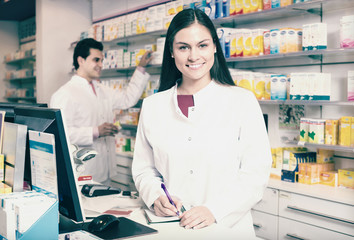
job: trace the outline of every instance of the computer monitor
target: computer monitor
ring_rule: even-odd
[[[14,122],[20,124],[27,125],[28,129],[41,132],[50,133],[55,136],[55,146],[58,186],[59,210],[60,214],[76,222],[83,222],[85,218],[84,212],[81,203],[81,198],[79,190],[78,192],[78,187],[76,175],[74,171],[73,162],[69,151],[67,138],[64,127],[60,109],[56,109],[36,107],[16,107],[14,110],[15,117]],[[27,138],[27,147],[29,150],[29,143]]]
[[[41,107],[47,107],[47,104],[45,103],[26,103],[8,102],[0,102],[0,111],[5,111],[5,121],[8,122],[14,122],[14,108],[17,107],[23,106],[26,107],[30,106]]]

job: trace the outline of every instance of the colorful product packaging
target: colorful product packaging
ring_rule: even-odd
[[[316,160],[317,163],[332,163],[333,161],[334,152],[333,150],[321,149],[317,149]]]
[[[338,185],[338,172],[336,171],[322,171],[324,172],[320,172],[320,182],[318,183],[325,185],[335,187],[339,186]]]
[[[354,168],[350,168],[346,169],[338,169],[338,186],[341,187],[354,189]]]
[[[341,117],[339,121],[339,133],[338,144],[342,146],[350,146],[351,144],[351,117],[345,116],[343,117]]]
[[[325,128],[325,144],[332,145],[337,145],[338,141],[338,126],[339,122],[338,120],[330,119],[326,119]]]
[[[265,98],[265,81],[264,74],[262,73],[254,73],[254,93],[257,99],[261,100]]]
[[[308,142],[308,137],[310,120],[309,118],[301,118],[300,121],[300,136],[299,140],[303,142]]]
[[[270,100],[271,98],[271,74],[267,73],[264,74],[265,86],[265,100]]]
[[[251,55],[256,56],[265,54],[264,53],[264,51],[263,34],[265,30],[263,29],[253,29],[252,31],[251,29],[252,39],[252,51]]]
[[[340,47],[343,48],[353,48],[354,46],[354,15],[349,15],[351,16],[343,16],[340,20]]]
[[[270,53],[270,30],[265,30],[263,34],[263,43],[264,55],[269,55]]]
[[[271,100],[286,100],[287,93],[286,90],[287,79],[286,75],[271,75]]]
[[[347,86],[347,100],[350,101],[354,101],[354,71],[348,71]]]
[[[310,119],[309,132],[309,143],[320,144],[324,144],[325,125],[325,120],[321,119]]]
[[[243,29],[242,35],[243,41],[243,56],[251,56],[252,54],[252,31],[249,29]]]
[[[243,0],[236,0],[235,7],[235,14],[237,15],[245,13],[243,11],[244,7]]]
[[[351,147],[354,147],[354,117],[352,117],[351,120]]]
[[[270,54],[276,54],[280,52],[280,33],[279,29],[271,29],[270,32]]]
[[[272,8],[271,1],[272,0],[263,0],[263,10],[271,9]]]

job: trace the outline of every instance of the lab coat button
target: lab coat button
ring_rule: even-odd
[[[190,137],[188,137],[188,141],[191,141],[193,139]]]
[[[193,170],[188,171],[191,173],[189,174],[193,174]]]
[[[194,108],[191,108],[191,111],[194,111]]]

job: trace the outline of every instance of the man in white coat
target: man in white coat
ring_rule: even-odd
[[[76,46],[74,52],[73,60],[76,73],[69,81],[53,94],[50,103],[50,108],[57,108],[61,109],[70,143],[82,147],[93,147],[98,153],[97,157],[85,162],[83,175],[92,175],[94,181],[100,182],[106,184],[110,182],[109,177],[112,176],[110,170],[114,166],[115,150],[114,135],[118,133],[118,129],[113,123],[114,118],[113,113],[113,109],[126,109],[135,105],[141,96],[148,80],[149,74],[145,72],[145,66],[152,60],[148,53],[143,56],[128,85],[124,91],[115,90],[104,85],[98,81],[102,69],[103,53],[103,44],[93,39],[89,38],[80,41]]]

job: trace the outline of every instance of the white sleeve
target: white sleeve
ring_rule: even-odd
[[[140,196],[141,196],[146,205],[150,208],[154,202],[161,194],[161,187],[162,177],[158,171],[155,167],[152,148],[147,138],[145,126],[146,126],[146,114],[150,111],[144,107],[144,103],[142,109],[140,116],[137,133],[134,151],[134,155],[132,169],[132,173],[135,184]]]
[[[69,94],[63,91],[58,91],[52,95],[50,103],[50,108],[56,108],[60,109],[64,123],[66,134],[67,134],[71,144],[74,144],[82,146],[88,146],[93,144],[93,126],[84,126],[76,127],[75,122],[75,116],[77,116],[76,108],[72,106],[78,106],[73,101]]]

